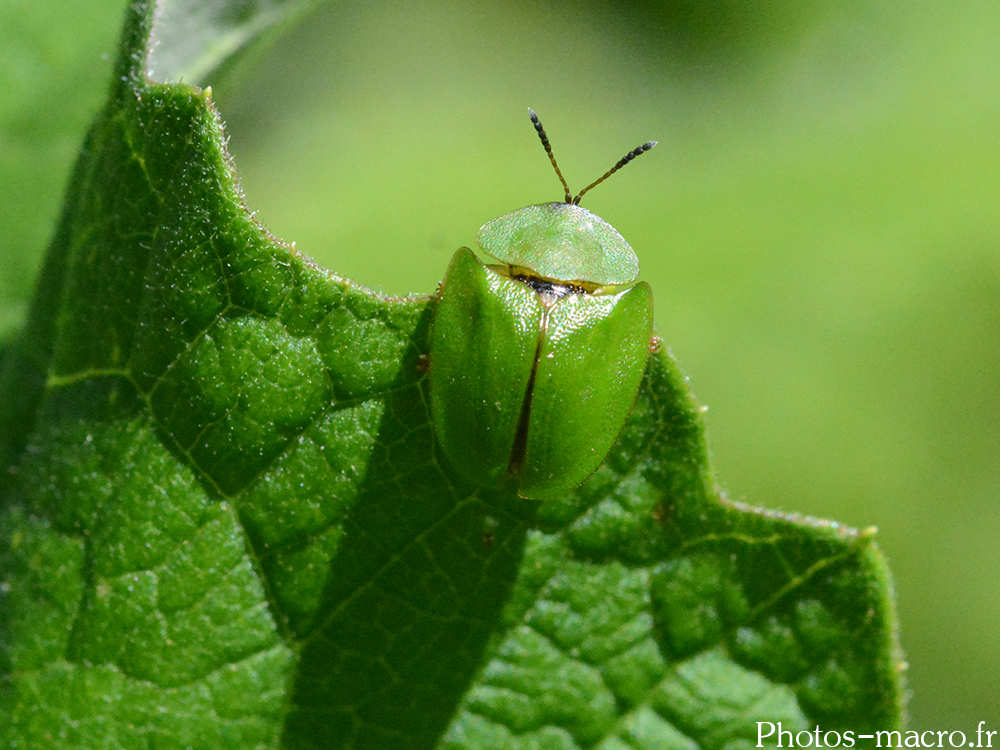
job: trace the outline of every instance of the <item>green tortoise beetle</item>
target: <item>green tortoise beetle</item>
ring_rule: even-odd
[[[645,368],[652,338],[652,291],[646,282],[636,282],[640,268],[634,251],[612,225],[578,205],[584,194],[657,143],[651,141],[627,153],[613,168],[573,197],[556,162],[548,138],[535,112],[529,109],[532,122],[565,191],[565,201],[529,206],[487,222],[477,234],[479,249],[499,263],[486,265],[468,248],[458,249],[439,288],[430,355],[431,407],[436,439],[455,470],[471,482],[495,488],[513,485],[522,497],[540,499],[555,497],[580,485],[599,467],[616,440],[632,408]]]

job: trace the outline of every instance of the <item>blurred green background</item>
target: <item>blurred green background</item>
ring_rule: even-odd
[[[617,227],[636,249],[656,296],[658,333],[678,358],[708,414],[709,439],[720,484],[746,502],[879,528],[879,541],[894,571],[912,695],[911,728],[973,732],[979,720],[1000,731],[1000,309],[1000,5],[994,0],[961,3],[817,1],[615,4],[606,2],[488,3],[421,1],[323,4],[270,45],[209,76],[248,204],[267,228],[331,269],[387,294],[432,293],[456,247],[472,244],[481,223],[522,205],[560,199],[561,191],[525,114],[529,105],[541,116],[571,187],[579,190],[643,140],[659,139],[660,147],[587,196],[584,204]],[[7,0],[0,14],[0,238],[0,331],[18,325],[58,209],[65,180],[86,124],[103,99],[124,4],[121,0],[62,4]]]

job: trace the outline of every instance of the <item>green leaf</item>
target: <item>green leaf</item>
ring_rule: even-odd
[[[899,728],[903,690],[889,577],[871,532],[764,511],[728,501],[715,486],[707,459],[701,416],[674,361],[662,351],[652,358],[631,420],[605,465],[578,492],[541,504],[464,485],[441,468],[428,417],[428,376],[423,369],[434,299],[385,299],[338,277],[273,239],[247,213],[233,175],[209,92],[185,85],[152,83],[144,75],[152,7],[138,2],[130,8],[110,98],[86,139],[26,326],[0,360],[0,451],[6,471],[0,503],[0,744],[10,747],[165,748],[736,748],[757,746],[757,722],[781,722],[783,729],[863,732]]]
[[[110,65],[101,55],[113,48],[121,0],[92,0],[86,3],[47,5],[14,0],[0,4],[0,139],[0,185],[4,186],[0,214],[4,258],[0,281],[0,341],[24,322],[34,277],[46,242],[50,239],[68,171],[79,148],[80,136],[105,96]]]
[[[159,83],[201,83],[208,73],[218,69],[260,36],[285,27],[302,14],[316,0],[235,0],[207,3],[197,0],[171,0],[155,4],[153,24],[150,31],[145,71],[147,77]]]

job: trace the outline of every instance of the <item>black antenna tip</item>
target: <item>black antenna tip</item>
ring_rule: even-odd
[[[529,108],[529,115],[532,122],[536,131],[540,134],[545,134],[541,123],[537,115],[533,109]]]
[[[638,156],[653,148],[659,142],[650,141],[634,149],[623,158],[619,164],[622,166]]]

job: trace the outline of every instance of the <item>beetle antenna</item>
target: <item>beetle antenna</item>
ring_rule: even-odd
[[[558,166],[547,136],[539,119],[535,112],[529,107],[529,114],[532,122],[546,152],[565,190],[565,203],[574,203],[571,192]]]
[[[583,189],[570,201],[568,197],[569,193],[567,191],[567,201],[572,203],[578,205],[583,195],[596,186],[605,180],[638,156],[653,148],[658,143],[655,141],[650,141],[636,148],[629,152],[616,163],[611,169],[598,179]]]

